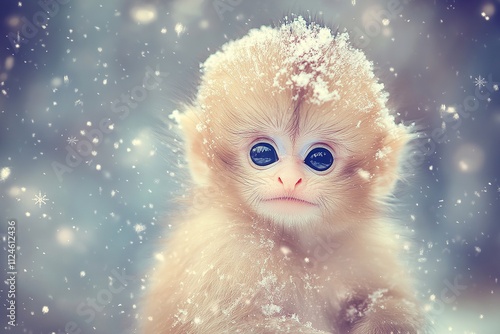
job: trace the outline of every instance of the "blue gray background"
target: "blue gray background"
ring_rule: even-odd
[[[199,72],[199,64],[228,40],[241,37],[251,28],[276,23],[289,12],[312,16],[330,26],[350,30],[355,44],[365,50],[390,93],[401,122],[416,123],[421,132],[407,166],[415,170],[396,196],[402,201],[397,213],[415,243],[409,249],[420,284],[419,292],[437,326],[436,333],[467,333],[496,334],[500,329],[500,204],[499,159],[500,131],[500,46],[500,1],[448,1],[358,0],[354,6],[349,0],[275,1],[225,0],[149,1],[127,0],[92,1],[66,0],[36,2],[6,0],[0,4],[0,231],[2,277],[7,278],[7,220],[17,219],[17,327],[7,326],[7,284],[0,285],[0,331],[8,333],[120,333],[133,332],[148,269],[157,261],[158,245],[172,221],[170,215],[175,209],[174,196],[181,194],[185,171],[178,168],[175,137],[158,118],[165,117],[194,94]]]

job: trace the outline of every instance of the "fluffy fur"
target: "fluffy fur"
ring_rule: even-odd
[[[143,312],[143,333],[424,333],[424,317],[416,300],[408,270],[401,265],[399,256],[404,250],[386,215],[386,200],[393,190],[400,174],[400,159],[411,136],[406,128],[395,123],[386,106],[387,96],[362,52],[350,47],[347,34],[332,34],[329,29],[306,23],[300,16],[276,28],[265,27],[252,31],[244,38],[227,44],[205,62],[197,98],[178,119],[186,144],[186,155],[193,181],[194,204],[189,208],[185,219],[176,223],[164,250],[164,261],[158,263],[151,274],[149,291]],[[311,143],[320,143],[332,148],[336,160],[328,173],[315,173],[304,164],[304,153]],[[256,168],[248,161],[251,144],[260,139],[270,140],[277,145],[280,161],[268,168]]]

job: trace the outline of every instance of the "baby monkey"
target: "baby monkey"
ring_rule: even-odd
[[[333,33],[328,29],[296,17],[276,28],[264,27],[250,31],[247,36],[227,44],[203,63],[201,83],[196,98],[179,117],[179,126],[185,139],[187,160],[193,183],[193,196],[197,199],[171,231],[163,252],[164,258],[152,271],[142,317],[143,333],[260,333],[356,334],[425,333],[425,316],[417,302],[409,271],[401,265],[399,255],[404,252],[402,242],[387,215],[388,200],[401,174],[400,163],[412,134],[405,126],[396,124],[386,105],[388,96],[374,74],[372,65],[361,51],[351,47],[347,33]]]

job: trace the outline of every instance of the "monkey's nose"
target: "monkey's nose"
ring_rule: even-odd
[[[285,191],[293,191],[302,181],[302,177],[296,173],[283,173],[282,175],[278,177],[278,182],[282,184]]]

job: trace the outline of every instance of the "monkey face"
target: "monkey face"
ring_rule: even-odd
[[[320,188],[316,183],[325,175],[329,173],[334,169],[335,153],[330,145],[314,140],[308,140],[293,143],[289,135],[259,137],[250,143],[247,156],[248,164],[251,168],[246,168],[248,173],[255,173],[259,178],[256,185],[259,192],[255,192],[248,199],[256,211],[262,216],[285,223],[306,223],[321,217],[321,197]]]
[[[333,131],[334,127],[327,122],[311,123],[306,117],[298,121],[296,130],[292,125],[294,116],[290,113],[288,122],[270,122],[276,124],[288,124],[277,128],[263,126],[248,133],[240,132],[240,138],[227,136],[232,144],[223,149],[224,145],[217,145],[223,151],[231,149],[237,155],[214,155],[223,157],[223,161],[233,162],[228,171],[234,175],[231,179],[233,191],[239,194],[239,201],[245,204],[258,216],[284,226],[302,227],[314,224],[328,224],[335,228],[344,229],[348,224],[348,217],[363,217],[358,211],[368,212],[372,208],[370,182],[370,177],[359,173],[362,168],[349,150],[349,146],[339,140],[340,136]]]

